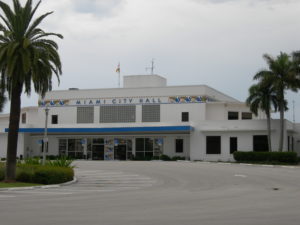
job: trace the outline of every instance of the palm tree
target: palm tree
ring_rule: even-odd
[[[249,96],[246,101],[247,105],[250,106],[250,110],[257,116],[258,115],[258,111],[261,110],[266,113],[267,118],[268,140],[268,145],[270,153],[272,151],[271,138],[271,114],[272,106],[276,112],[277,111],[278,105],[278,101],[275,89],[274,88],[271,83],[266,80],[263,81],[257,84],[252,85],[249,89]]]
[[[46,38],[52,35],[63,39],[62,35],[54,33],[47,33],[38,27],[40,24],[51,12],[44,14],[35,19],[33,17],[41,2],[41,0],[32,8],[32,0],[28,0],[23,7],[18,0],[13,0],[13,9],[8,5],[0,0],[0,7],[4,13],[0,15],[2,21],[0,24],[0,67],[1,75],[4,80],[6,90],[11,101],[7,151],[6,176],[5,181],[10,182],[15,180],[17,145],[20,116],[21,100],[21,95],[23,91],[29,96],[32,88],[30,83],[32,83],[35,91],[44,97],[45,92],[52,89],[51,79],[54,72],[58,79],[61,74],[61,62],[58,52],[58,45],[52,40]]]
[[[5,104],[7,100],[7,98],[5,94],[6,90],[5,92],[5,79],[2,79],[0,76],[0,112],[2,112]]]
[[[284,127],[284,112],[286,109],[285,103],[286,105],[285,92],[287,90],[291,90],[295,92],[299,89],[300,85],[300,80],[297,76],[296,66],[295,65],[295,61],[291,59],[290,55],[281,52],[280,55],[275,58],[267,54],[263,56],[266,61],[268,65],[268,70],[263,70],[257,73],[254,77],[254,79],[263,80],[269,80],[272,84],[276,91],[278,100],[278,108],[280,112],[280,128],[279,149],[277,150],[282,151],[283,149]]]
[[[295,64],[296,70],[296,72],[299,79],[300,77],[300,51],[296,51],[292,53],[292,57],[294,58],[292,58]]]

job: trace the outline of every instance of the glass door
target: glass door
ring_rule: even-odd
[[[122,139],[118,138],[120,139],[115,139],[114,142],[115,143],[114,150],[114,159],[117,160],[125,160],[128,158],[126,157],[127,151],[127,146],[126,139]]]
[[[104,145],[93,145],[92,148],[92,159],[95,160],[104,160]]]

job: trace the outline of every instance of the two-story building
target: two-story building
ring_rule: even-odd
[[[138,75],[136,76],[125,76],[123,88],[81,90],[73,87],[68,90],[48,92],[44,99],[40,99],[38,107],[27,107],[22,109],[18,145],[18,154],[27,157],[38,156],[42,154],[46,118],[45,109],[49,109],[47,129],[48,150],[47,155],[65,155],[76,158],[100,160],[126,160],[134,158],[148,158],[165,154],[171,157],[178,156],[193,160],[219,160],[226,161],[234,159],[231,154],[235,151],[268,151],[266,114],[260,112],[257,117],[252,114],[246,104],[205,85],[173,86],[167,86],[166,78],[156,75]],[[297,131],[300,126],[285,120],[284,143],[284,150],[299,151],[299,138]],[[0,115],[0,157],[5,157],[6,153],[7,139],[8,115]],[[278,148],[279,132],[279,120],[272,120],[272,147],[274,151]]]

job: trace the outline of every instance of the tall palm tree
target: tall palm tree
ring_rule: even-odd
[[[257,84],[252,85],[249,89],[249,96],[246,101],[247,105],[250,106],[250,110],[257,116],[258,115],[258,111],[261,110],[266,113],[267,118],[268,140],[268,145],[270,153],[272,151],[271,136],[271,112],[273,107],[275,111],[277,111],[278,105],[278,100],[277,96],[276,91],[272,85],[271,83],[266,80],[263,80],[263,81]]]
[[[300,85],[300,80],[297,76],[297,74],[294,60],[292,60],[290,55],[281,52],[280,55],[275,58],[267,54],[263,56],[266,61],[268,65],[268,70],[263,70],[257,73],[254,77],[254,79],[263,80],[267,79],[271,82],[275,89],[277,94],[278,102],[278,108],[280,112],[280,128],[279,149],[277,150],[282,151],[283,149],[284,127],[284,113],[286,109],[285,104],[286,104],[285,93],[286,90],[291,90],[295,92],[299,89]]]
[[[0,67],[1,75],[4,80],[9,99],[11,100],[8,139],[7,152],[6,175],[6,182],[15,181],[17,145],[20,116],[21,100],[21,95],[23,91],[29,96],[32,88],[30,84],[33,84],[34,90],[42,96],[53,87],[51,81],[53,72],[57,76],[58,80],[61,73],[61,62],[58,52],[58,45],[52,40],[46,38],[52,35],[63,39],[62,35],[54,33],[47,33],[38,27],[45,18],[53,12],[49,12],[34,19],[33,18],[41,2],[41,0],[32,8],[32,0],[28,0],[23,7],[18,0],[12,0],[13,4],[13,9],[8,5],[0,0],[0,7],[4,13],[0,15],[2,20],[0,24]]]
[[[299,79],[300,75],[300,51],[296,51],[292,53],[292,57],[294,58],[292,58],[295,64],[296,70],[296,72]]]
[[[5,86],[5,78],[4,80],[1,76],[0,78],[0,112],[2,112],[5,104],[7,100],[7,98],[5,94],[6,93]]]

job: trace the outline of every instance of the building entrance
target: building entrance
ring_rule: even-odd
[[[98,160],[104,160],[104,139],[102,138],[94,138],[92,139],[87,139],[87,159]]]
[[[125,139],[119,138],[114,140],[114,160],[127,160],[132,159],[132,140],[130,139]]]
[[[104,145],[93,145],[92,148],[92,159],[95,160],[104,160]]]
[[[125,144],[120,144],[116,146],[115,145],[114,152],[114,159],[117,160],[126,160],[126,155],[127,145]]]

